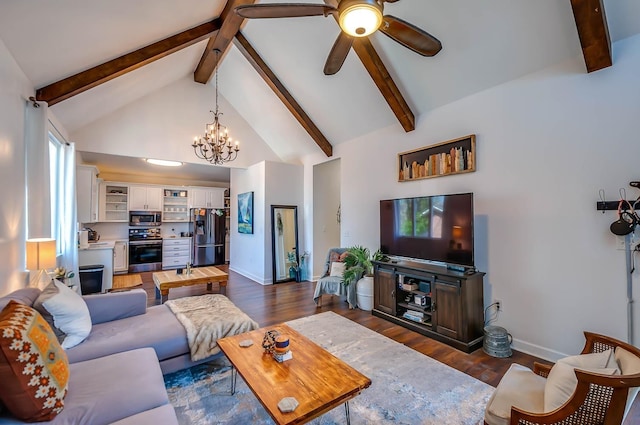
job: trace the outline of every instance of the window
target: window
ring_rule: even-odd
[[[432,238],[437,239],[442,238],[442,226],[443,196],[431,197],[404,199],[395,200],[398,204],[396,211],[398,215],[395,221],[399,226],[396,233],[404,237]]]
[[[62,223],[63,181],[64,176],[63,173],[63,144],[51,133],[49,133],[49,154],[51,209],[51,237],[56,239],[57,243],[57,255],[61,254]]]

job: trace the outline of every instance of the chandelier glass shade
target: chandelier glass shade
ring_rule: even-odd
[[[191,146],[193,147],[195,155],[199,158],[204,159],[214,165],[218,165],[235,160],[239,151],[239,141],[233,143],[231,138],[228,133],[228,128],[220,123],[220,116],[223,115],[219,110],[218,103],[218,73],[217,69],[219,64],[219,50],[215,50],[217,64],[215,78],[215,93],[216,107],[215,111],[210,111],[214,116],[213,122],[206,124],[204,135],[200,137],[196,136]]]

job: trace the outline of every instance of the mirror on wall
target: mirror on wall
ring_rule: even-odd
[[[299,272],[298,261],[298,236],[297,213],[297,206],[275,205],[271,205],[272,231],[272,252],[273,274],[273,282],[278,283],[296,280]]]

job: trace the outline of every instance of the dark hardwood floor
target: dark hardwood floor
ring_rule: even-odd
[[[262,326],[267,326],[327,311],[332,311],[467,374],[495,387],[512,363],[518,363],[532,368],[534,361],[549,364],[546,361],[514,350],[512,357],[504,359],[495,358],[488,355],[480,349],[468,354],[417,333],[374,316],[369,312],[357,309],[350,310],[347,303],[338,298],[325,295],[321,307],[316,307],[313,300],[315,282],[292,282],[263,286],[233,271],[229,271],[229,281],[225,293],[230,300]],[[188,287],[170,289],[169,299],[207,293],[205,284]],[[148,306],[159,304],[159,300],[155,298],[155,287],[152,280],[152,272],[141,273],[144,289],[148,292]],[[640,423],[640,399],[637,399],[625,424],[633,424]],[[219,288],[214,283],[212,291],[217,292]],[[218,266],[227,272],[228,266]]]

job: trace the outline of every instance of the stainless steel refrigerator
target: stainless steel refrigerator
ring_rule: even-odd
[[[189,226],[192,237],[192,257],[194,266],[201,266],[225,264],[225,214],[219,215],[215,212],[224,210],[212,209],[191,209]]]

